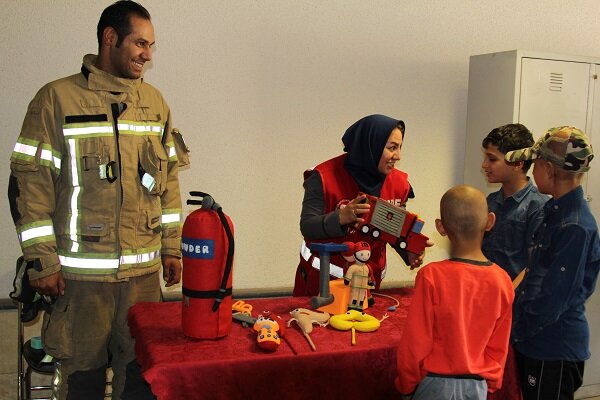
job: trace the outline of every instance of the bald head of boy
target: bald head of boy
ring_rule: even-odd
[[[486,230],[492,229],[495,219],[495,215],[489,212],[485,195],[479,190],[473,187],[466,185],[459,185],[448,190],[443,196],[440,203],[440,212],[441,218],[436,220],[436,226],[440,234],[448,236],[451,242],[476,242],[481,241]]]

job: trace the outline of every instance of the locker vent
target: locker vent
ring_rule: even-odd
[[[552,72],[550,73],[549,82],[549,90],[552,91],[558,91],[558,92],[562,91],[563,83],[563,74],[561,73],[556,72]]]

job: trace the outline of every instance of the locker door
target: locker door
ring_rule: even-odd
[[[597,223],[600,222],[600,82],[596,79],[592,79],[594,92],[593,101],[591,129],[586,132],[590,137],[595,154],[595,158],[591,162],[591,168],[587,175],[587,180],[584,187],[590,203],[589,203]],[[586,314],[590,327],[590,344],[591,358],[586,362],[584,376],[584,385],[593,385],[600,389],[600,286],[598,282],[594,293],[586,303]],[[600,65],[595,65],[596,73],[600,70]]]
[[[585,131],[586,125],[589,83],[591,64],[585,63],[527,58],[523,58],[521,66],[521,80],[519,113],[518,120],[532,131],[535,139],[539,138],[546,130],[554,126],[573,125]]]
[[[591,168],[587,175],[587,181],[585,185],[586,193],[590,201],[590,205],[596,221],[600,223],[600,82],[597,77],[597,74],[600,73],[600,65],[595,65],[595,72],[592,79],[594,92],[593,97],[593,102],[591,124],[591,128],[585,131],[589,136],[595,153],[595,157],[590,164]]]

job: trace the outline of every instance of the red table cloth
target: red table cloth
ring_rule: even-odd
[[[377,331],[369,333],[356,332],[356,345],[351,345],[351,331],[339,331],[330,326],[324,327],[315,326],[310,336],[316,347],[314,352],[295,322],[285,329],[281,344],[275,352],[266,352],[257,346],[257,334],[252,328],[233,322],[230,334],[223,338],[214,340],[200,340],[185,337],[181,328],[181,302],[141,303],[134,305],[129,311],[129,325],[136,342],[136,354],[145,376],[158,400],[199,399],[263,399],[273,397],[285,399],[376,399],[399,398],[393,382],[396,375],[396,349],[402,333],[411,299],[412,289],[400,288],[381,292],[393,296],[400,304],[395,311],[387,311],[397,303],[390,298],[376,296],[376,304],[366,312],[380,320],[386,312],[388,316]],[[291,317],[288,312],[300,307],[311,309],[309,297],[286,297],[250,300],[244,301],[253,306],[252,316],[269,312],[281,316],[285,324]],[[520,399],[513,358],[510,352],[502,390],[488,397],[495,400],[511,400]]]

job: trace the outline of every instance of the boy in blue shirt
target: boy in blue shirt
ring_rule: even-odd
[[[589,358],[589,329],[585,314],[585,301],[594,291],[600,266],[600,243],[597,224],[584,197],[581,181],[593,157],[593,151],[587,136],[577,128],[565,126],[550,129],[532,147],[507,153],[505,158],[510,162],[534,160],[533,175],[540,192],[553,196],[545,205],[543,223],[535,234],[530,266],[521,284],[517,287],[513,311],[511,341],[516,351],[516,356],[524,399],[573,399],[574,393],[582,384],[585,360]]]
[[[489,183],[498,183],[502,185],[501,189],[487,196],[488,209],[496,215],[496,224],[490,231],[485,234],[482,246],[482,251],[487,258],[504,269],[513,281],[523,269],[528,266],[528,249],[531,245],[532,236],[539,226],[543,217],[541,210],[549,198],[538,191],[527,176],[527,172],[532,164],[532,160],[527,160],[509,163],[505,159],[505,154],[510,151],[532,146],[534,142],[531,132],[522,124],[509,124],[494,129],[486,136],[482,142],[484,153],[482,168]]]

